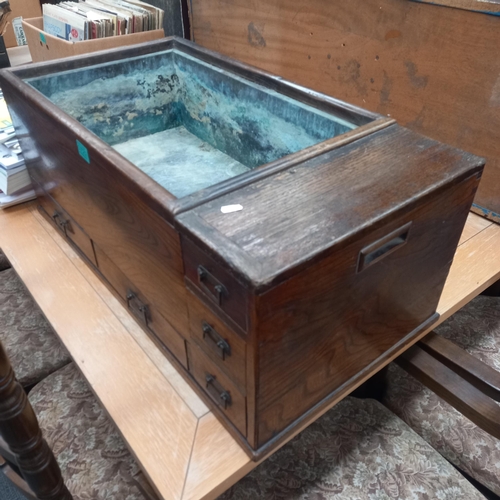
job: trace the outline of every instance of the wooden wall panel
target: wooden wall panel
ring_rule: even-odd
[[[500,125],[500,59],[497,54],[500,41],[500,18],[458,9],[401,0],[228,0],[192,0],[192,17],[194,38],[197,43],[267,70],[304,85],[380,113],[389,114],[401,124],[413,130],[487,158],[487,167],[475,202],[493,213],[490,217],[500,222],[500,141],[497,136]]]

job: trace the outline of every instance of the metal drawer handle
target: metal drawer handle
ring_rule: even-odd
[[[198,276],[198,280],[199,284],[202,289],[210,298],[216,302],[219,307],[221,306],[223,296],[227,296],[227,289],[205,268],[200,264],[197,269]]]
[[[229,344],[211,325],[204,321],[202,325],[203,334],[203,338],[206,342],[218,355],[224,361],[226,357],[231,355],[231,349]]]
[[[215,400],[219,406],[226,410],[232,403],[231,397],[228,391],[224,390],[224,389],[216,380],[215,376],[206,373],[206,388],[207,390]]]
[[[146,304],[142,303],[135,292],[127,290],[126,298],[128,307],[134,314],[136,316],[148,326],[151,321],[151,318],[149,308]]]
[[[66,235],[64,236],[68,236],[67,231],[68,226],[69,224],[69,220],[63,219],[60,213],[55,210],[52,216],[52,218],[61,231]]]

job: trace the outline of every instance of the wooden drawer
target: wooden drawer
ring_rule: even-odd
[[[95,250],[98,268],[102,275],[111,285],[124,301],[129,309],[142,325],[152,332],[163,345],[168,348],[171,352],[183,366],[187,368],[187,359],[185,341],[181,336],[144,296],[99,247],[95,244]]]
[[[44,210],[46,214],[55,224],[62,234],[72,242],[89,260],[94,265],[96,265],[96,261],[92,241],[74,220],[48,195],[40,187],[36,186],[39,206]]]
[[[188,348],[189,370],[198,384],[214,403],[218,408],[231,422],[242,435],[246,438],[246,398],[242,395],[234,384],[194,343],[188,343]]]
[[[182,237],[182,249],[185,267],[185,274],[191,285],[202,292],[203,296],[207,298],[210,304],[218,308],[228,315],[233,321],[245,331],[247,331],[247,313],[248,303],[246,290],[238,281],[193,243],[188,239]]]
[[[216,316],[203,304],[199,300],[195,295],[189,293],[188,298],[188,309],[190,329],[190,334],[193,339],[212,360],[219,367],[227,374],[232,381],[236,383],[242,392],[246,394],[246,343],[238,334],[233,331],[221,320]]]

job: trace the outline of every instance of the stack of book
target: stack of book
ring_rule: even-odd
[[[0,91],[0,200],[0,209],[26,201],[33,199],[36,197],[29,177],[18,141],[15,136],[15,132],[3,95]]]
[[[139,0],[81,0],[77,1],[64,1],[56,5],[48,4],[43,4],[43,28],[46,33],[70,41],[81,41],[161,29],[163,25],[164,11]]]

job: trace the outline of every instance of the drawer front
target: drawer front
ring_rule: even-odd
[[[116,291],[126,304],[128,308],[142,325],[152,332],[170,351],[183,366],[187,368],[187,357],[184,339],[177,332],[149,302],[102,250],[95,244],[95,250],[97,261],[97,266],[100,272]]]
[[[47,216],[51,219],[64,236],[70,240],[89,260],[95,266],[96,262],[92,241],[80,227],[55,201],[36,185],[39,205],[45,212]]]
[[[192,285],[201,292],[211,306],[223,311],[239,326],[245,331],[247,331],[247,313],[248,305],[247,293],[244,287],[232,276],[188,239],[182,237],[182,246],[185,268],[185,275]]]
[[[194,340],[219,368],[221,368],[230,379],[237,384],[241,391],[245,394],[246,366],[246,343],[239,335],[234,332],[221,320],[216,316],[203,304],[199,300],[195,295],[189,293],[188,302],[188,309],[190,328],[190,335]]]
[[[200,387],[207,394],[217,407],[230,421],[245,438],[246,436],[246,399],[224,373],[193,343],[188,343],[188,348],[189,370]]]

